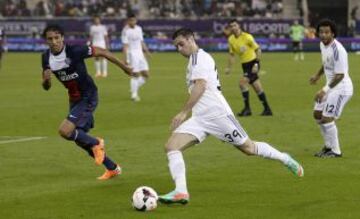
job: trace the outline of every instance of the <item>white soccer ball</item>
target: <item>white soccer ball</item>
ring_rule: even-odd
[[[136,210],[141,211],[149,211],[154,210],[157,206],[157,204],[158,196],[155,190],[149,187],[145,186],[140,186],[142,187],[138,187],[133,194],[132,199],[132,205]]]

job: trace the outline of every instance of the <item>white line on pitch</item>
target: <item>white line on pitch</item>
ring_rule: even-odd
[[[48,137],[23,137],[25,138],[20,138],[8,140],[4,140],[0,141],[0,144],[14,143],[19,142],[31,141],[35,140],[39,140],[47,138]]]

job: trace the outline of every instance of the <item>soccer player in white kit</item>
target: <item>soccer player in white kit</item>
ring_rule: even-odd
[[[130,81],[131,99],[136,102],[141,100],[138,93],[139,88],[145,84],[149,77],[149,66],[145,56],[144,51],[148,56],[150,53],[144,41],[142,28],[137,24],[137,20],[135,14],[128,14],[127,24],[124,28],[122,34],[123,48],[123,52],[127,62],[133,69],[133,76]]]
[[[340,42],[335,39],[337,32],[335,23],[329,20],[323,20],[318,24],[317,31],[321,41],[320,46],[322,58],[322,66],[317,74],[316,74],[310,78],[310,83],[315,84],[325,72],[326,81],[326,85],[315,94],[314,118],[320,126],[320,130],[324,140],[324,146],[322,150],[314,155],[318,157],[341,157],[342,155],[340,148],[337,127],[334,121],[339,118],[345,105],[349,100],[353,93],[353,87],[352,82],[349,76],[348,57],[347,52]]]
[[[96,16],[95,16],[93,20],[94,20],[94,24],[90,26],[90,41],[92,46],[95,46],[104,49],[109,49],[109,43],[108,32],[106,26],[101,24],[101,22],[100,17]],[[95,60],[96,77],[107,77],[108,72],[107,61],[106,59],[96,57]]]
[[[221,92],[221,88],[215,63],[211,55],[199,48],[195,41],[193,32],[189,29],[183,28],[176,31],[173,36],[174,43],[179,53],[189,59],[187,68],[186,81],[190,95],[183,108],[173,119],[171,125],[172,133],[165,146],[167,154],[170,173],[175,183],[175,190],[167,194],[159,196],[159,201],[165,203],[180,203],[184,204],[188,203],[190,197],[187,188],[185,169],[185,165],[182,153],[187,148],[203,141],[208,135],[212,135],[221,140],[229,143],[233,145],[238,149],[248,155],[255,155],[270,159],[278,160],[286,166],[291,172],[300,177],[304,176],[304,171],[301,165],[287,154],[281,152],[264,142],[253,142],[235,118],[233,113]],[[189,112],[192,112],[192,116],[188,118]]]

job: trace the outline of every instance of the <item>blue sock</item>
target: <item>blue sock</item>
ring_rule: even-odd
[[[108,156],[105,156],[105,158],[103,162],[104,167],[105,166],[107,170],[115,170],[117,166],[117,164],[112,161]]]
[[[99,144],[99,141],[95,138],[89,135],[84,131],[81,129],[75,129],[71,135],[70,139],[75,141],[78,145],[79,144],[83,146],[86,146],[90,148],[94,146],[95,145]]]

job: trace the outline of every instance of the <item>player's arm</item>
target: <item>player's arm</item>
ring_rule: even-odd
[[[316,84],[316,83],[321,77],[324,73],[324,68],[322,65],[321,67],[317,73],[311,77],[309,81],[310,81],[310,84]]]
[[[144,41],[141,41],[142,49],[148,57],[150,56],[150,52],[147,46]]]
[[[105,35],[104,37],[106,45],[106,47],[109,51],[110,49],[110,40],[108,35]]]
[[[228,59],[228,63],[226,68],[225,69],[225,74],[230,74],[233,64],[234,66],[235,61],[235,57],[234,53],[230,52],[229,51]]]
[[[171,130],[173,130],[177,128],[187,117],[196,103],[197,103],[202,96],[206,89],[206,80],[202,79],[195,79],[197,80],[193,80],[194,84],[189,97],[181,111],[173,118],[171,125]]]
[[[45,69],[42,74],[42,86],[44,90],[49,90],[51,87],[51,75],[52,73],[50,69]]]
[[[128,49],[129,47],[127,43],[123,43],[123,52],[125,63],[129,64],[128,61]]]
[[[132,69],[122,61],[118,59],[115,55],[108,50],[107,49],[103,49],[98,47],[92,47],[93,49],[93,56],[97,57],[101,57],[105,58],[119,67],[127,74],[130,76],[132,75]]]

